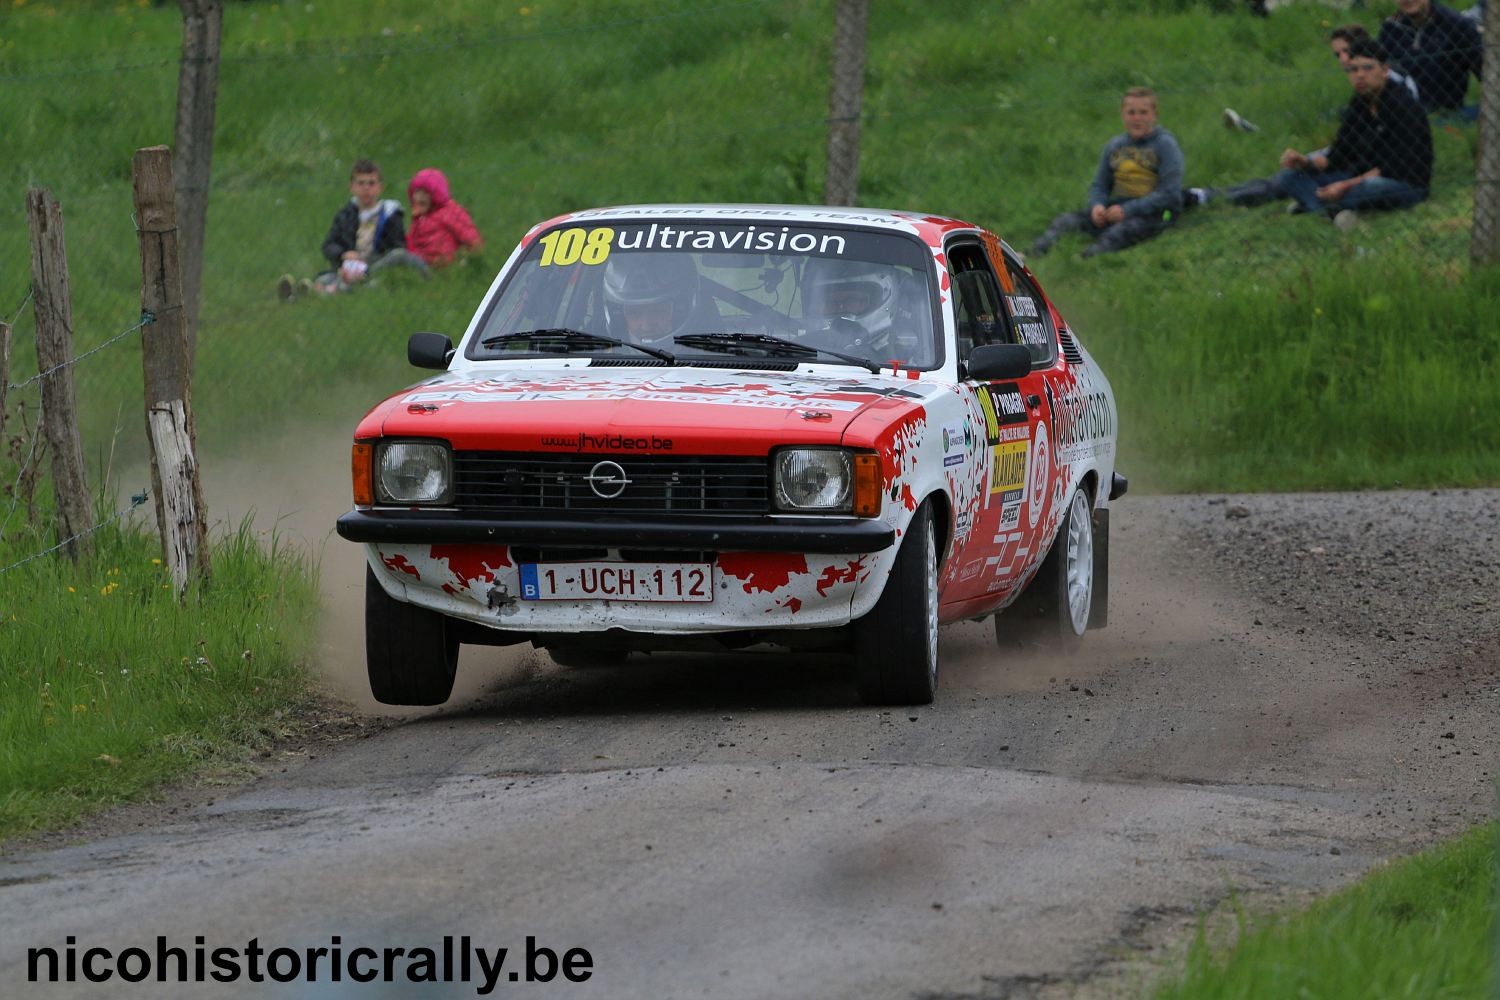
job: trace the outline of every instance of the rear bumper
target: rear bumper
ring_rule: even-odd
[[[354,510],[338,517],[337,534],[350,541],[380,544],[460,544],[464,543],[681,549],[723,551],[792,552],[844,555],[880,552],[894,546],[896,531],[882,520],[830,520],[810,518],[785,518],[652,521],[617,518],[496,520],[438,511]]]

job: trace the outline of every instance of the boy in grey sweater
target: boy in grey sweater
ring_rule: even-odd
[[[1183,154],[1173,134],[1157,125],[1157,98],[1150,88],[1138,87],[1128,90],[1122,98],[1121,117],[1127,131],[1111,139],[1103,149],[1096,174],[1089,191],[1086,211],[1060,214],[1033,244],[1033,253],[1044,255],[1063,234],[1079,231],[1097,238],[1083,252],[1084,257],[1121,250],[1161,233],[1182,204]]]

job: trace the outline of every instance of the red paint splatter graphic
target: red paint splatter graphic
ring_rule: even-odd
[[[902,484],[901,491],[901,499],[903,504],[907,510],[912,511],[916,510],[917,502],[915,497],[912,492],[909,484]]]
[[[469,582],[477,580],[489,583],[494,581],[494,571],[501,567],[508,567],[512,565],[506,545],[476,545],[448,544],[431,546],[431,555],[434,561],[446,561],[450,570],[462,588],[469,589]]]
[[[747,552],[743,553],[724,553],[719,556],[718,564],[723,574],[745,581],[743,588],[746,593],[760,592],[771,593],[787,585],[794,573],[803,574],[808,572],[805,555],[799,554],[763,553]]]
[[[382,561],[387,568],[393,572],[405,572],[420,581],[420,574],[414,565],[401,553],[394,556],[387,557],[382,556]]]
[[[815,585],[816,589],[820,596],[826,597],[829,589],[839,583],[853,583],[858,580],[863,564],[863,557],[847,563],[843,569],[836,566],[826,567]]]

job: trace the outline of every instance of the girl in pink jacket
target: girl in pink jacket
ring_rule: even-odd
[[[442,172],[434,168],[419,170],[408,186],[412,220],[406,236],[406,247],[434,267],[440,267],[452,262],[456,253],[462,249],[476,252],[483,249],[483,241],[468,212],[450,197],[448,181]]]

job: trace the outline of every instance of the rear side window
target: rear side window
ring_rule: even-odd
[[[1056,361],[1058,346],[1057,333],[1047,304],[1039,289],[1018,264],[1007,257],[1006,264],[1014,291],[1005,295],[1005,307],[1017,340],[1026,346],[1031,353],[1034,367],[1048,367]]]

